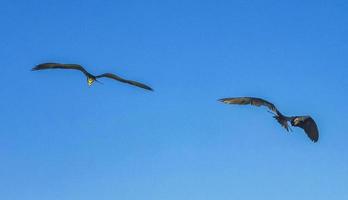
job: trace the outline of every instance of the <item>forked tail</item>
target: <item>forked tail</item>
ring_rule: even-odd
[[[96,83],[97,81],[98,83],[103,85],[104,84],[100,81],[96,79],[95,78]]]
[[[289,130],[292,131],[292,130],[289,125],[288,123],[290,119],[287,117],[283,115],[278,111],[273,117],[277,120],[279,124],[283,127],[289,132]]]

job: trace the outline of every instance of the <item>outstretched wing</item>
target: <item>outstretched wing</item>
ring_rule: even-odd
[[[78,70],[82,72],[87,76],[90,75],[81,65],[75,64],[70,64],[52,63],[43,63],[38,65],[33,68],[32,67],[32,71],[40,70],[51,69],[69,69]]]
[[[106,73],[96,76],[96,78],[100,78],[104,77],[109,78],[125,83],[132,85],[148,90],[152,91],[154,90],[150,87],[142,83],[130,80],[124,79],[114,74],[110,73]]]
[[[260,106],[265,106],[272,111],[276,113],[277,113],[277,110],[275,106],[271,103],[265,100],[260,98],[250,97],[238,97],[234,98],[226,98],[220,99],[218,100],[224,103],[231,104],[245,105],[249,105]]]
[[[296,126],[301,128],[304,129],[304,130],[307,135],[313,142],[317,142],[319,138],[319,133],[318,128],[314,120],[309,116],[297,116],[296,118],[295,116],[291,122],[292,126]]]

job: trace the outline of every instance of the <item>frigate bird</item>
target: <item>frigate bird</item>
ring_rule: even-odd
[[[76,64],[70,64],[52,63],[45,63],[37,65],[33,69],[32,67],[32,71],[40,70],[53,69],[67,69],[78,70],[82,72],[87,78],[87,82],[90,87],[95,81],[99,82],[97,79],[105,77],[105,78],[109,78],[125,83],[142,88],[148,90],[152,91],[154,90],[150,87],[142,83],[122,78],[114,74],[110,73],[105,73],[98,75],[93,75],[86,70],[85,68],[80,65]]]
[[[290,127],[289,122],[291,126],[298,127],[302,128],[310,139],[314,142],[317,142],[319,138],[319,133],[318,128],[314,120],[309,116],[293,116],[289,117],[284,115],[271,103],[263,99],[254,97],[238,97],[234,98],[227,98],[219,99],[219,102],[220,101],[227,104],[250,105],[258,106],[264,106],[268,108],[274,115],[273,117],[280,123],[282,127],[283,127],[289,132]]]

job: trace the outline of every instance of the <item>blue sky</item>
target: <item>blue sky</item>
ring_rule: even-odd
[[[343,0],[261,1],[131,1],[44,1],[4,0],[0,7],[1,36],[0,47],[2,79],[0,109],[0,192],[2,200],[77,200],[108,199],[136,200],[140,199],[159,200],[231,200],[273,199],[291,200],[296,199],[337,200],[348,199],[348,148],[347,107],[348,73],[348,2]],[[221,97],[258,96],[274,102],[284,114],[293,115],[309,114],[317,121],[320,131],[320,141],[314,145],[297,127],[290,135],[283,130],[265,109],[225,105],[215,101]],[[94,73],[113,72],[124,77],[147,83],[155,89],[153,93],[109,80],[103,80],[104,85],[96,84],[89,88],[82,74],[72,71],[52,71],[30,72],[31,68],[40,62],[80,63]]]

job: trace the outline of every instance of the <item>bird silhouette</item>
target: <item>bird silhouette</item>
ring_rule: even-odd
[[[280,123],[282,127],[283,127],[289,132],[290,127],[289,122],[291,126],[298,127],[302,128],[310,139],[314,142],[317,142],[319,138],[319,133],[318,128],[314,120],[309,116],[293,116],[289,117],[284,115],[271,103],[263,99],[254,97],[238,97],[234,98],[227,98],[219,99],[219,102],[220,101],[227,104],[250,105],[257,106],[264,106],[268,108],[274,115],[273,117]]]
[[[52,63],[45,63],[37,65],[33,69],[32,67],[32,71],[42,70],[51,69],[67,69],[78,70],[82,72],[87,78],[87,82],[90,87],[95,81],[99,82],[97,79],[105,77],[105,78],[109,78],[125,83],[142,88],[148,90],[152,91],[154,90],[150,87],[142,83],[130,80],[124,79],[114,74],[110,73],[105,73],[95,76],[88,72],[85,68],[80,65],[76,64],[70,64]]]

